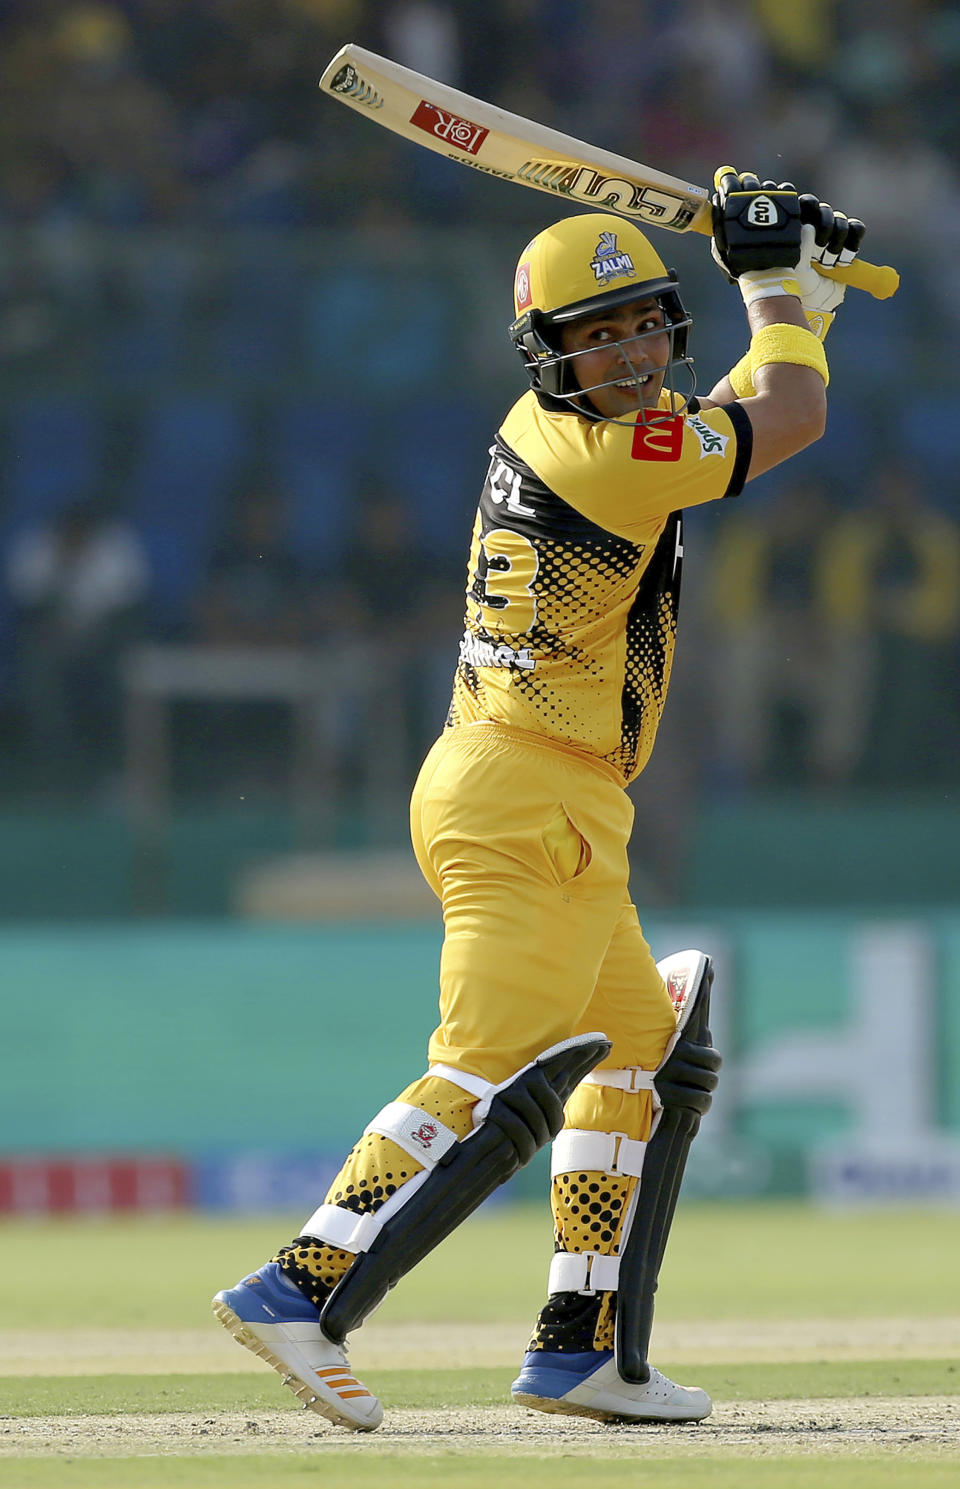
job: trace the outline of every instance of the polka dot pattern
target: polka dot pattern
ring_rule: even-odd
[[[553,493],[522,465],[522,501],[534,515],[511,514],[484,489],[478,514],[479,534],[507,528],[536,551],[535,576],[527,588],[534,601],[535,622],[524,631],[510,631],[511,612],[528,622],[529,603],[505,604],[495,623],[478,603],[490,575],[468,576],[467,632],[479,643],[528,652],[537,665],[476,666],[476,656],[458,666],[448,722],[453,725],[485,719],[500,720],[598,754],[629,781],[639,773],[649,757],[664,704],[676,638],[681,544],[681,514],[672,514],[655,546],[632,543],[595,525]],[[497,630],[485,631],[483,615]]]

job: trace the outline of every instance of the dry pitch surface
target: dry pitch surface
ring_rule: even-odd
[[[1,1229],[6,1264],[0,1275],[0,1441],[0,1483],[15,1489],[173,1485],[282,1485],[321,1474],[324,1485],[496,1484],[497,1489],[582,1483],[582,1459],[597,1483],[747,1489],[871,1489],[960,1486],[960,1314],[953,1282],[960,1245],[960,1215],[895,1214],[831,1217],[791,1205],[692,1208],[679,1218],[661,1291],[653,1358],[678,1378],[701,1383],[715,1396],[713,1417],[691,1427],[614,1427],[513,1408],[507,1393],[541,1294],[550,1217],[538,1211],[474,1218],[399,1288],[356,1338],[351,1363],[385,1401],[385,1423],[375,1435],[355,1435],[295,1408],[275,1375],[232,1341],[209,1312],[210,1295],[270,1250],[290,1219],[229,1223],[198,1217],[145,1221],[12,1224]],[[60,1287],[65,1256],[78,1286]]]
[[[694,1427],[610,1427],[583,1419],[548,1416],[503,1405],[478,1407],[390,1408],[376,1437],[345,1432],[310,1413],[280,1409],[285,1397],[277,1381],[278,1408],[0,1417],[0,1457],[216,1456],[299,1452],[369,1453],[372,1445],[391,1455],[441,1454],[629,1458],[641,1448],[646,1459],[711,1454],[760,1456],[897,1454],[960,1458],[960,1385],[955,1396],[813,1397],[800,1400],[717,1401],[712,1418]],[[956,1351],[960,1322],[954,1318],[917,1320],[873,1319],[664,1326],[658,1334],[658,1357],[681,1367],[688,1362],[817,1362],[899,1358],[947,1359]],[[59,1339],[29,1331],[0,1332],[0,1374],[26,1376],[120,1374],[144,1376],[206,1371],[236,1375],[251,1373],[269,1381],[271,1373],[210,1324],[210,1330],[149,1331],[99,1330]],[[413,1326],[370,1323],[353,1359],[360,1373],[434,1365],[439,1370],[482,1366],[508,1369],[517,1363],[517,1329],[503,1325]]]

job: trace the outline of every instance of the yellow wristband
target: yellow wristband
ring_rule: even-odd
[[[752,336],[750,347],[750,364],[754,376],[759,367],[773,363],[785,363],[810,367],[817,371],[823,379],[825,386],[829,384],[829,372],[822,342],[808,329],[789,324],[776,323],[762,328]]]
[[[738,399],[754,395],[756,390],[753,381],[753,372],[749,350],[728,373],[728,379]]]

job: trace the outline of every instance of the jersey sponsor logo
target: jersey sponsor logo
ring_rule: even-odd
[[[645,423],[643,413],[637,415],[631,453],[632,460],[674,462],[680,459],[682,453],[684,421],[680,415],[672,415],[651,423]]]
[[[616,233],[602,232],[594,252],[594,257],[590,264],[599,286],[605,286],[616,278],[636,278],[635,267],[629,253],[618,250]]]
[[[523,671],[533,671],[537,665],[529,647],[517,649],[503,643],[495,643],[482,640],[467,630],[463,636],[460,644],[459,655],[461,663],[474,667],[498,667],[503,668],[516,667]]]
[[[521,311],[529,307],[532,303],[532,296],[530,282],[530,268],[529,263],[523,263],[518,266],[515,285],[515,292],[517,311]]]
[[[422,99],[409,121],[426,132],[468,154],[476,155],[488,134],[488,130]]]
[[[695,415],[688,415],[686,421],[687,426],[695,433],[700,444],[700,460],[710,455],[718,455],[723,456],[729,439],[728,435],[721,434]]]

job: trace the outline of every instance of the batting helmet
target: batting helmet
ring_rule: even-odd
[[[677,409],[688,404],[694,393],[692,362],[686,353],[687,331],[692,322],[680,299],[675,271],[668,271],[645,235],[631,222],[617,215],[597,213],[568,217],[539,233],[522,251],[514,280],[514,318],[509,331],[541,405],[549,409],[576,412],[597,419],[601,416],[591,408],[569,365],[578,353],[563,354],[560,349],[560,328],[576,319],[644,299],[654,299],[663,312],[671,344],[664,385],[672,395],[675,370],[683,368],[691,386]]]

